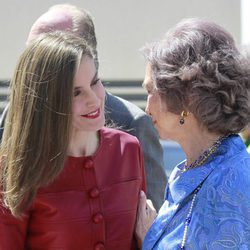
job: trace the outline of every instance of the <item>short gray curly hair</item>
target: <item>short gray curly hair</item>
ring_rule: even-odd
[[[166,34],[166,36],[160,41],[144,47],[143,52],[153,71],[152,79],[163,100],[165,101],[170,112],[179,114],[184,110],[192,112],[199,122],[212,132],[216,132],[224,134],[237,133],[244,129],[250,121],[250,64],[248,60],[242,56],[236,47],[233,37],[220,26],[212,22],[202,19],[188,19],[181,22]]]

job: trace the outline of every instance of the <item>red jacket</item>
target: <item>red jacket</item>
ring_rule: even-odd
[[[91,157],[68,157],[67,161],[63,170],[58,177],[52,184],[45,188],[40,188],[34,201],[31,207],[22,220],[18,220],[11,215],[8,210],[0,206],[0,250],[18,250],[20,249],[45,250],[57,249],[64,250],[83,250],[94,249],[123,250],[136,249],[135,243],[133,237],[139,193],[141,189],[145,190],[145,181],[143,164],[143,160],[137,139],[125,133],[116,130],[104,128],[100,132],[101,139],[99,148],[95,155]]]

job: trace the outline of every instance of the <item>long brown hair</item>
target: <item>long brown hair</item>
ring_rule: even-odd
[[[46,185],[53,181],[58,175],[63,168],[71,129],[71,109],[74,75],[82,57],[86,56],[93,57],[93,53],[91,49],[84,40],[73,35],[60,32],[52,32],[54,33],[42,35],[28,46],[21,56],[14,73],[11,83],[10,105],[4,130],[3,139],[1,147],[1,184],[3,192],[3,200],[5,204],[11,211],[14,216],[20,217],[25,210],[29,207],[33,200],[39,187]]]

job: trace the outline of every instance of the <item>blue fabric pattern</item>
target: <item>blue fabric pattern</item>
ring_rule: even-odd
[[[238,135],[231,135],[223,141],[215,154],[202,166],[180,173],[184,166],[183,162],[176,166],[169,179],[169,183],[166,192],[165,202],[159,212],[158,216],[149,230],[143,242],[143,250],[149,250],[153,249],[157,250],[180,249],[180,246],[184,230],[184,224],[193,195],[194,190],[203,182],[202,186],[197,195],[188,229],[185,249],[200,249],[219,250],[223,249],[238,250],[245,250],[250,249],[250,157],[242,140]]]

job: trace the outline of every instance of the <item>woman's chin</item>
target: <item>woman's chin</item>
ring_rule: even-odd
[[[170,135],[168,134],[164,131],[159,129],[158,131],[157,129],[160,139],[165,140],[170,140],[171,139],[172,140]]]

